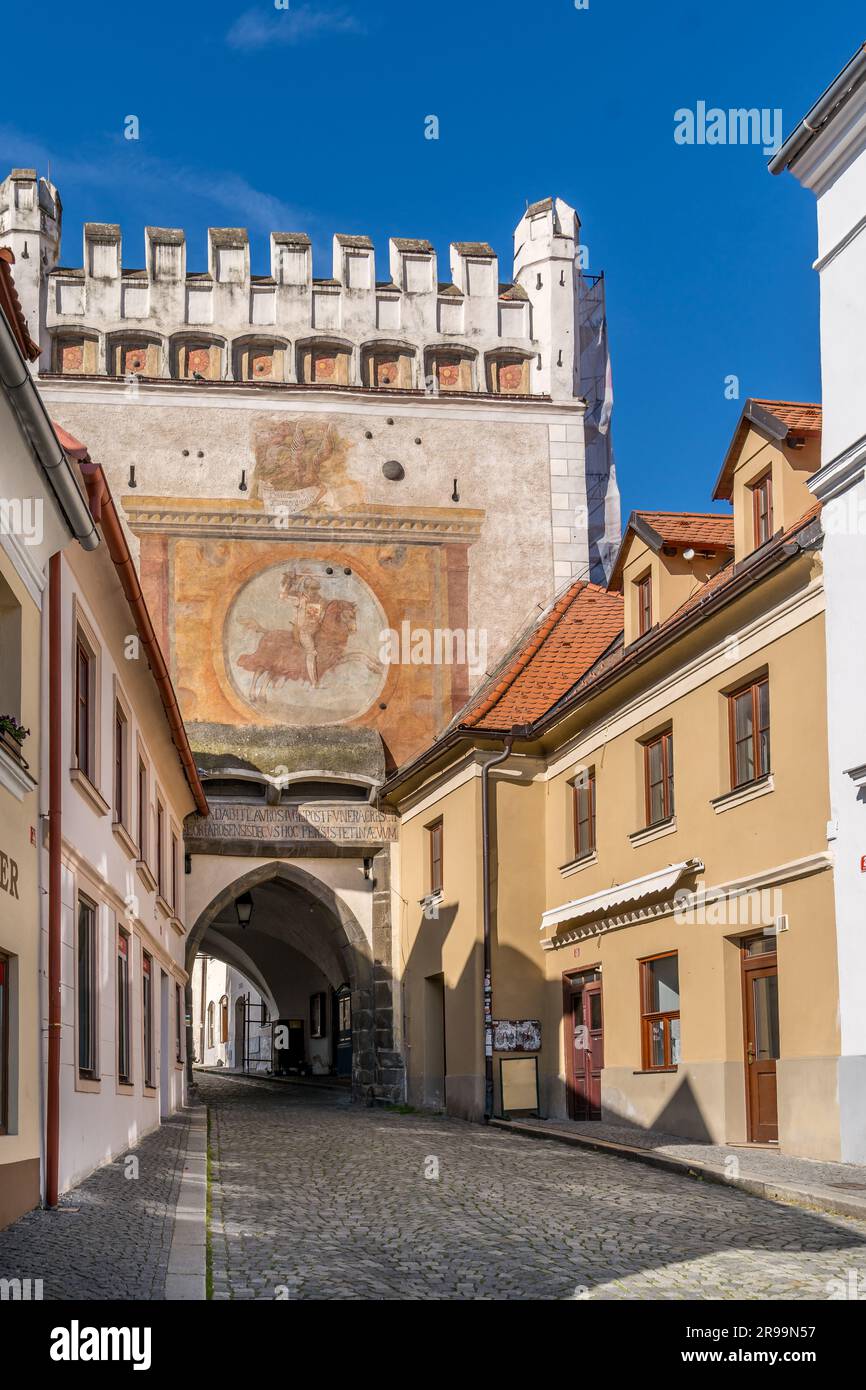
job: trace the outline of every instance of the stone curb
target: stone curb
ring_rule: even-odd
[[[174,1225],[165,1284],[165,1300],[204,1301],[206,1297],[206,1255],[207,1241],[206,1218],[207,1186],[207,1108],[201,1104],[190,1108],[190,1122],[187,1149],[174,1217]]]
[[[519,1122],[493,1118],[489,1125],[536,1139],[545,1139],[608,1154],[677,1174],[712,1182],[727,1188],[734,1187],[759,1198],[866,1221],[866,1197],[840,1196],[825,1186],[811,1187],[788,1183],[774,1183],[746,1177],[729,1177],[719,1167],[693,1160],[682,1160],[656,1152],[607,1140],[596,1139],[560,1130],[523,1124]]]

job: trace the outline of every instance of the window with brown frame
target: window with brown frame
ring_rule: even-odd
[[[129,959],[130,939],[128,933],[119,929],[117,939],[117,1051],[118,1079],[120,1083],[131,1084],[131,1023]]]
[[[429,847],[429,893],[437,893],[443,890],[443,822],[441,818],[427,827]]]
[[[166,896],[165,865],[164,827],[165,815],[164,808],[161,802],[157,797],[156,808],[156,873],[158,893],[165,900]]]
[[[127,780],[127,745],[128,725],[126,716],[119,702],[115,702],[114,737],[114,819],[121,825],[125,823],[126,815]]]
[[[227,995],[223,995],[219,1002],[220,1017],[219,1032],[219,1039],[220,1043],[227,1043],[229,1034],[229,1012]]]
[[[175,993],[175,1030],[176,1052],[176,1062],[181,1063],[183,1059],[183,1023],[184,1017],[183,1002],[184,994],[183,987],[176,982]]]
[[[147,767],[143,760],[139,758],[138,767],[137,792],[137,821],[139,856],[143,862],[147,862],[148,846],[148,784]]]
[[[770,770],[770,740],[769,685],[767,676],[728,696],[731,780],[732,790],[767,776]]]
[[[672,732],[669,730],[644,745],[646,816],[647,827],[670,819],[674,813],[673,753]]]
[[[638,632],[641,637],[652,628],[652,575],[648,573],[634,583],[637,595],[638,615]]]
[[[207,1008],[207,1048],[213,1048],[214,1044],[214,1020],[215,1010],[214,1001],[209,1001]]]
[[[92,782],[94,777],[94,654],[79,632],[76,639],[75,685],[75,742],[74,746],[76,765]]]
[[[9,1120],[8,1105],[10,1059],[9,1034],[10,958],[4,954],[0,954],[0,1136],[7,1133]]]
[[[171,905],[177,914],[179,908],[179,843],[177,835],[172,832],[171,839]]]
[[[676,952],[669,952],[639,961],[640,971],[642,1049],[642,1066],[644,1070],[669,1069],[678,1065],[681,1053],[680,1038],[680,995],[678,973],[678,956]]]
[[[573,797],[574,847],[576,859],[582,858],[592,853],[596,847],[596,786],[595,767],[580,772],[572,785]]]
[[[773,536],[773,517],[772,474],[769,470],[758,481],[751,485],[753,505],[753,518],[754,544],[756,548],[762,545]]]
[[[153,1007],[153,958],[146,952],[142,952],[142,1005],[143,1027],[143,1078],[145,1087],[152,1088],[154,1084]]]
[[[94,903],[79,896],[77,907],[77,1003],[78,1029],[78,1070],[80,1075],[91,1078],[96,1078],[98,1061],[97,1040],[98,1005],[97,946],[97,909]]]

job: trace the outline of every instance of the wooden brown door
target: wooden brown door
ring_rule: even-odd
[[[776,1066],[779,1053],[778,978],[774,938],[754,938],[744,944],[742,958],[743,972],[745,1041],[745,1060],[748,1118],[748,1137],[751,1142],[776,1142],[778,1138],[777,1087]]]
[[[565,979],[567,1074],[569,1116],[576,1120],[601,1120],[601,1074],[603,1066],[603,1015],[601,981],[597,971]]]

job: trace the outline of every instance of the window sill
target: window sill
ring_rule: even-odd
[[[677,826],[676,817],[674,816],[631,833],[628,837],[631,844],[635,847],[676,832]]]
[[[143,1088],[143,1097],[146,1099],[156,1099],[158,1094],[155,1086],[146,1083]]]
[[[172,908],[168,901],[163,897],[161,893],[157,893],[156,902],[157,907],[164,917],[171,918],[173,914]]]
[[[136,862],[136,870],[139,877],[145,885],[148,890],[153,891],[156,889],[157,885],[156,879],[145,860],[139,858]]]
[[[76,1078],[75,1087],[76,1091],[93,1094],[97,1094],[101,1092],[101,1080],[98,1078],[83,1076],[77,1073]]]
[[[13,794],[20,802],[25,795],[36,789],[37,783],[15,755],[7,751],[5,747],[0,744],[0,785]]]
[[[775,790],[773,774],[769,773],[764,777],[738,787],[722,795],[712,799],[710,803],[717,815]]]
[[[173,930],[181,937],[185,935],[185,928],[180,918],[173,912],[170,919],[170,924]]]
[[[670,1067],[645,1068],[633,1071],[633,1076],[642,1075],[675,1074],[678,1070],[678,1065],[674,1065]]]
[[[596,863],[598,858],[596,849],[585,854],[575,858],[559,866],[559,872],[562,877],[566,877],[578,872]]]
[[[117,1095],[134,1097],[135,1093],[135,1085],[131,1082],[120,1080],[116,1084],[116,1091]]]
[[[444,899],[444,890],[441,889],[426,895],[419,900],[419,906],[426,909],[432,906],[441,904]]]
[[[111,808],[87,775],[79,767],[72,767],[70,771],[70,778],[79,791],[101,817],[108,814]]]
[[[134,859],[138,858],[138,847],[121,821],[115,820],[112,825],[112,829],[115,836],[118,840],[129,858]]]

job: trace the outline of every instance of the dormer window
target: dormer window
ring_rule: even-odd
[[[652,626],[652,575],[648,573],[635,582],[635,587],[637,603],[638,631],[639,636],[643,636]]]
[[[754,545],[757,549],[773,536],[773,518],[772,475],[771,471],[767,471],[756,483],[752,484]]]

